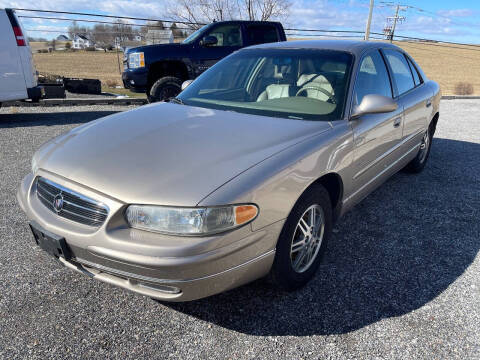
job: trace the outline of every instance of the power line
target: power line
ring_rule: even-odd
[[[290,28],[286,28],[283,30],[288,31],[296,31],[315,32],[328,32],[347,33],[355,33],[364,34],[364,31],[350,30],[338,30],[318,29],[306,29]]]
[[[80,22],[95,23],[108,24],[128,26],[148,27],[152,28],[161,26],[145,24],[135,24],[127,23],[96,20],[73,18],[47,17],[43,16],[35,16],[19,15],[18,17],[22,18],[37,19],[61,21]],[[352,30],[339,30],[317,29],[311,29],[289,28],[285,28],[284,31],[291,31],[314,32],[337,33],[349,33],[364,34],[364,31]],[[381,33],[370,32],[371,34],[382,35]],[[190,28],[183,28],[177,28],[180,29],[191,29]]]
[[[420,8],[416,6],[412,6],[410,5],[409,7],[419,13],[424,13],[449,20],[450,20],[450,23],[461,26],[477,26],[480,24],[478,23],[463,22],[461,21],[455,20],[448,16],[447,16],[427,10]]]
[[[156,27],[161,28],[165,28],[159,25],[147,24],[135,24],[119,22],[114,22],[97,20],[93,20],[73,18],[64,18],[50,17],[36,16],[32,16],[18,15],[19,18],[40,19],[49,20],[61,21],[82,22],[93,23],[108,24],[128,26],[139,27],[145,27],[154,28]],[[177,29],[181,29],[190,30],[190,28],[184,27],[177,27]]]
[[[28,33],[28,31],[35,32],[42,32],[59,33],[68,32],[68,29],[51,30],[43,29],[25,29]],[[133,33],[127,33],[124,31],[117,31],[101,32],[95,31],[95,34],[124,34],[125,36],[130,35],[136,35]],[[76,31],[76,33],[80,34],[84,34],[89,32],[87,31]]]
[[[147,21],[158,22],[156,21],[163,22],[180,24],[193,25],[207,25],[204,23],[197,23],[181,21],[177,21],[162,19],[143,18],[137,17],[118,16],[110,15],[105,15],[89,13],[77,12],[58,11],[52,10],[29,9],[21,8],[14,8],[13,10],[19,11],[32,12],[54,13],[59,14],[79,15],[82,16],[100,17],[120,19],[134,20]]]
[[[107,15],[93,14],[89,13],[46,10],[24,9],[17,8],[18,11],[41,12],[57,14],[67,14],[83,16],[100,17],[116,19],[124,19],[142,21],[161,22],[193,25],[197,26],[206,24],[189,22],[158,19]],[[40,19],[49,20],[69,21],[93,23],[99,23],[117,25],[139,27],[156,27],[156,25],[142,24],[134,24],[119,22],[111,22],[107,21],[86,19],[37,16],[20,15],[19,17]],[[354,30],[312,29],[289,28],[285,28],[286,31],[312,32],[319,33],[333,33],[360,34],[364,34],[364,31]],[[472,44],[452,42],[440,40],[435,40],[423,38],[407,36],[395,35],[396,38],[410,40],[427,41],[425,42],[434,41],[440,43],[473,47],[480,47],[478,44]],[[383,36],[383,33],[371,32],[372,35],[378,35]],[[409,8],[420,9],[409,5],[399,5],[402,6],[408,6]],[[383,2],[386,6],[390,6],[394,3],[388,3]],[[292,34],[288,36],[300,36],[297,34]],[[191,28],[178,28],[182,30],[189,29]],[[33,29],[29,31],[38,31]]]

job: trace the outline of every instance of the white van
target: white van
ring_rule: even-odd
[[[0,102],[29,99],[33,101],[38,101],[44,94],[43,88],[37,85],[37,73],[33,62],[33,58],[27,37],[17,17],[12,9],[0,9]]]

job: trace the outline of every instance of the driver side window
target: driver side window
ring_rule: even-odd
[[[216,27],[209,32],[205,37],[209,36],[213,36],[217,38],[217,42],[214,46],[218,47],[231,46],[241,46],[242,44],[240,25],[224,25]]]
[[[392,97],[392,90],[388,74],[384,60],[378,50],[377,50],[364,57],[360,65],[355,85],[354,99],[355,99],[357,105],[360,104],[364,96],[370,94],[375,94]]]

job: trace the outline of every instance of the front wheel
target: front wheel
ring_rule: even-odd
[[[149,103],[162,101],[167,101],[171,98],[177,96],[181,91],[182,80],[176,77],[171,76],[167,76],[159,79],[153,84],[149,91],[147,96]]]
[[[316,185],[301,196],[292,210],[285,223],[277,243],[276,253],[270,274],[270,278],[275,286],[286,291],[292,291],[305,285],[315,274],[319,266],[327,245],[332,229],[332,210],[329,195],[325,188],[320,185]]]

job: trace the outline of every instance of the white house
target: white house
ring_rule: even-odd
[[[174,42],[174,38],[172,30],[157,30],[149,29],[146,35],[146,45],[163,44],[172,43]]]
[[[77,49],[84,49],[88,47],[90,47],[94,45],[86,36],[78,34],[75,34],[72,43],[72,48]]]

